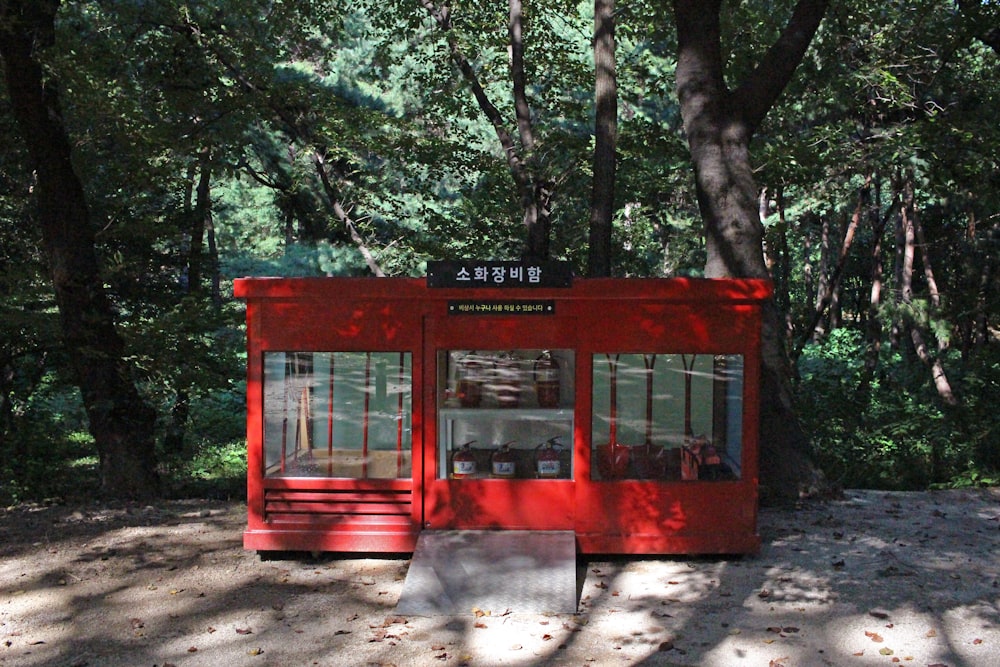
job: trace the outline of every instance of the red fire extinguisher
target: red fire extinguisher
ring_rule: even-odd
[[[692,437],[682,450],[681,475],[682,480],[698,480],[700,477],[700,470],[703,460],[704,451],[708,444],[708,439],[702,435],[696,437]]]
[[[509,446],[512,443],[504,443],[495,451],[491,457],[492,477],[509,479],[516,477],[516,466],[515,457]]]
[[[505,352],[498,356],[494,364],[494,371],[493,388],[498,407],[505,408],[517,408],[520,402],[521,384],[521,360],[512,352]]]
[[[701,464],[699,468],[699,479],[704,480],[716,480],[722,478],[722,459],[714,445],[705,437],[705,443],[701,451]]]
[[[539,445],[536,449],[536,470],[538,478],[550,479],[559,477],[561,472],[560,453],[562,449],[562,445],[558,442],[558,437],[554,437]]]
[[[472,408],[480,406],[482,395],[482,390],[485,374],[485,365],[473,350],[459,362],[457,370],[457,392],[461,407]]]
[[[538,405],[542,408],[555,408],[559,406],[560,391],[559,364],[549,350],[545,350],[536,360],[534,364],[534,376]]]
[[[470,446],[476,441],[471,441],[462,445],[461,448],[455,451],[452,457],[452,477],[456,479],[462,479],[474,477],[477,472],[477,465],[474,453]]]

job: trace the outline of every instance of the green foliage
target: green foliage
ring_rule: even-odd
[[[245,383],[239,383],[230,389],[206,394],[193,404],[190,427],[187,434],[187,447],[182,453],[165,453],[163,471],[167,494],[177,497],[211,497],[238,498],[245,495],[247,466],[245,435]]]
[[[992,409],[999,397],[997,366],[972,370],[965,376],[965,385],[970,391],[960,409],[943,405],[925,380],[925,370],[897,351],[884,352],[866,390],[864,361],[866,350],[861,333],[839,328],[821,343],[807,346],[798,364],[801,378],[798,388],[800,414],[807,431],[812,435],[817,459],[826,474],[847,488],[916,489],[967,484],[971,479],[986,480],[997,477],[1000,466],[1000,434]],[[957,362],[948,368],[958,377],[962,368]]]

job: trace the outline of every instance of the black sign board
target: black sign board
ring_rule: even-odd
[[[452,300],[448,302],[448,309],[449,315],[555,315],[555,300],[469,300]]]
[[[477,260],[429,261],[427,263],[427,286],[437,288],[481,288],[485,287],[500,288],[535,288],[544,287],[567,288],[572,286],[572,267],[569,262],[559,261],[498,261]]]

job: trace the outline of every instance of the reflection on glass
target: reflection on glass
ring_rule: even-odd
[[[740,355],[682,354],[625,354],[607,353],[593,356],[592,479],[717,480],[739,479],[741,470],[742,430],[743,363]]]
[[[411,405],[412,389],[410,352],[266,352],[264,356],[264,463],[267,476],[366,478],[403,478],[411,476]]]
[[[438,352],[437,392],[439,445],[437,475],[441,479],[572,479],[572,451],[574,391],[574,352],[570,350],[519,349],[515,350],[453,350]]]

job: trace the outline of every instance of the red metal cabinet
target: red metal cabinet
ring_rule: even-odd
[[[247,301],[248,347],[248,523],[243,542],[248,549],[411,552],[421,530],[470,529],[573,530],[584,553],[744,553],[759,548],[756,530],[761,304],[770,297],[770,283],[755,280],[611,279],[576,280],[570,287],[430,287],[420,279],[244,279],[236,281],[235,295]]]

